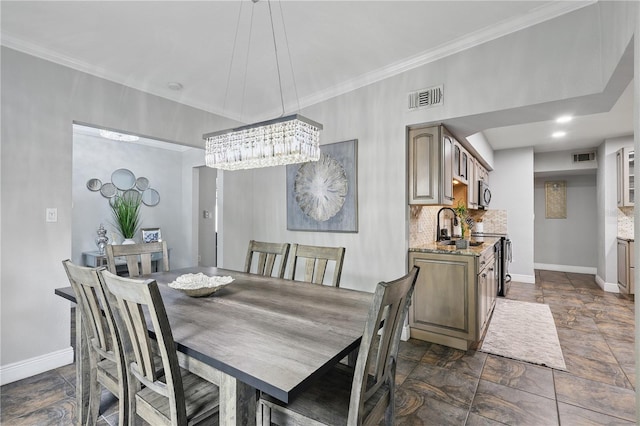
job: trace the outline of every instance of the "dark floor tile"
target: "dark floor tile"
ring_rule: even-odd
[[[558,371],[554,371],[554,377],[558,402],[562,402],[588,409],[603,414],[617,417],[631,421],[635,421],[635,392],[631,390],[625,389],[586,379],[574,376],[568,373]]]
[[[566,273],[557,271],[540,270],[539,276],[541,281],[548,281],[560,283],[569,283],[570,281]]]
[[[571,354],[597,361],[615,364],[616,360],[608,345],[602,336],[596,333],[592,333],[575,330],[562,327],[557,327],[557,331],[563,354]]]
[[[398,358],[396,369],[396,385],[399,386],[405,381],[407,377],[413,370],[418,364],[418,362],[402,358]]]
[[[553,399],[555,395],[553,376],[551,369],[527,363],[496,356],[489,355],[485,363],[481,378],[483,380],[517,389],[538,395]]]
[[[399,345],[398,354],[399,357],[415,361],[420,361],[424,354],[430,347],[432,345],[431,343],[416,339],[410,339],[407,341],[401,341]]]
[[[608,320],[594,319],[595,322],[601,334],[606,338],[610,338],[622,341],[626,341],[630,343],[634,343],[634,334],[629,332],[630,326],[625,327],[621,327],[621,324],[619,322],[615,322]]]
[[[595,320],[591,317],[580,314],[581,309],[575,309],[555,306],[550,308],[557,327],[558,326],[578,330],[590,332],[598,332],[598,328]]]
[[[479,352],[474,350],[464,351],[440,345],[433,344],[423,357],[421,362],[449,369],[457,372],[475,377],[480,377],[484,363],[487,357],[487,353]]]
[[[478,379],[470,376],[440,367],[427,364],[419,364],[413,371],[410,377],[407,378],[403,386],[410,386],[423,392],[425,397],[430,397],[468,410],[476,390]]]
[[[18,426],[49,425],[73,425],[75,413],[76,403],[75,398],[68,397],[46,406],[38,405],[42,407],[26,414],[7,420],[4,417],[4,403],[3,406],[3,417],[2,424]]]
[[[558,425],[556,405],[554,400],[480,379],[477,392],[472,404],[471,412],[478,415],[497,421],[511,425]]]
[[[576,355],[568,351],[564,356],[567,369],[567,372],[575,376],[615,386],[626,389],[634,390],[624,371],[617,362],[612,363],[604,362],[600,360],[594,360]]]
[[[23,416],[43,408],[50,407],[57,403],[69,398],[73,398],[75,394],[75,390],[56,370],[52,370],[23,380],[2,386],[0,390],[0,405],[2,408],[0,415],[0,422],[4,423],[8,419]]]
[[[583,308],[586,305],[579,299],[578,295],[570,295],[565,292],[561,293],[553,293],[549,295],[545,292],[543,297],[544,303],[549,305],[562,308],[569,307]]]
[[[423,388],[421,382],[408,382],[401,386],[396,393],[396,414],[395,425],[413,425],[417,426],[426,425],[464,425],[468,413],[468,409],[452,405],[437,399],[431,398],[427,396],[423,393]]]
[[[560,423],[564,426],[623,426],[636,424],[634,422],[630,422],[619,418],[609,416],[589,410],[563,403],[558,403],[558,408],[560,419]]]
[[[495,420],[487,418],[471,412],[468,416],[467,421],[465,425],[468,426],[500,426],[505,424]]]

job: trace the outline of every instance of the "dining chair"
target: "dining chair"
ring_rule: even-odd
[[[111,273],[116,274],[116,268],[115,257],[124,257],[126,261],[129,277],[137,277],[141,275],[147,275],[153,272],[152,267],[152,261],[151,257],[153,253],[162,253],[162,265],[163,271],[169,271],[169,260],[166,240],[157,242],[136,244],[112,245],[107,245],[106,248],[108,269]]]
[[[329,260],[335,262],[334,267],[333,277],[330,284],[335,287],[339,286],[345,252],[345,247],[327,247],[292,244],[290,253],[291,261],[290,269],[288,279],[295,280],[297,270],[300,263],[304,263],[304,277],[303,281],[318,284],[323,284]]]
[[[277,257],[280,257],[280,262],[277,271],[277,278],[284,278],[288,255],[290,247],[290,243],[275,243],[261,242],[250,240],[246,258],[244,271],[248,273],[253,273],[265,276],[272,276]],[[254,257],[257,257],[257,262],[255,265],[253,262]]]
[[[115,297],[116,324],[123,338],[124,355],[129,369],[129,417],[134,420],[136,414],[152,425],[189,425],[207,421],[217,421],[216,416],[219,410],[219,387],[184,369],[179,366],[175,344],[162,298],[155,280],[144,280],[121,277],[104,270],[99,272],[108,289]],[[145,309],[153,327],[157,344],[153,344],[148,331]],[[154,359],[154,346],[159,352],[162,365],[157,368]]]
[[[263,393],[260,399],[258,416],[261,416],[263,426],[273,423],[280,425],[290,424],[361,425],[378,424],[383,417],[385,425],[393,425],[395,412],[394,400],[396,361],[401,332],[407,313],[419,268],[414,267],[406,276],[390,282],[382,282],[377,285],[363,333],[355,368],[339,363],[307,389],[287,404]]]
[[[119,399],[118,407],[119,419],[119,424],[123,425],[127,423],[128,410],[126,404],[128,399],[127,388],[127,380],[121,347],[112,312],[109,307],[108,296],[104,291],[98,271],[105,268],[91,268],[75,265],[69,259],[62,262],[76,297],[77,307],[81,315],[82,329],[78,333],[85,333],[87,348],[82,355],[88,357],[89,365],[89,391],[88,424],[95,425],[98,419],[101,396],[101,384]]]

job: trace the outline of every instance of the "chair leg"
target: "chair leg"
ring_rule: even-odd
[[[89,379],[89,405],[87,411],[86,425],[96,425],[99,415],[99,411],[101,399],[102,386],[97,379],[97,372],[96,368],[93,368],[94,363],[91,361],[92,368],[90,368]]]

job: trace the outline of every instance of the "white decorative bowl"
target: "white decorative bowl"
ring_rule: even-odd
[[[210,277],[201,273],[196,274],[185,274],[177,277],[176,280],[168,284],[168,286],[174,289],[179,290],[191,297],[203,297],[211,295],[230,284],[234,279],[229,276],[216,276]]]

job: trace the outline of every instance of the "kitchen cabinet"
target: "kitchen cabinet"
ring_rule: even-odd
[[[635,269],[634,260],[634,241],[629,239],[617,238],[617,275],[618,287],[621,293],[628,294],[634,294],[634,273]]]
[[[429,251],[409,251],[409,267],[419,266],[420,270],[416,283],[409,313],[409,322],[411,337],[463,350],[467,350],[480,340],[493,310],[497,294],[497,269],[495,263],[494,244],[490,244],[478,255],[466,250],[463,255],[456,252]]]
[[[634,206],[634,150],[629,148],[622,148],[616,152],[617,189],[617,203],[618,207]]]
[[[409,205],[453,205],[453,154],[454,140],[452,136],[443,125],[418,128],[410,128],[408,134],[408,183]]]
[[[454,149],[453,160],[453,178],[462,183],[466,185],[470,182],[469,177],[469,161],[470,155],[462,145],[455,139],[453,149]]]

